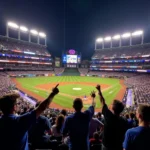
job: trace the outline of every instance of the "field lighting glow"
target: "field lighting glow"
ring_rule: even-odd
[[[109,36],[107,37],[105,37],[104,40],[106,41],[110,41],[111,39],[111,37]]]
[[[14,22],[10,21],[6,23],[6,37],[10,37],[10,30],[13,30],[18,33],[17,39],[20,40],[22,40],[22,34],[28,34],[28,42],[29,42],[33,43],[32,42],[35,43],[35,42],[33,42],[32,37],[33,36],[37,37],[37,41],[36,42],[37,44],[41,45],[45,45],[46,47],[47,43],[47,37],[46,33],[42,32],[40,32],[37,30],[35,29],[37,28],[29,28],[23,25],[23,23],[19,23],[17,24]],[[42,43],[40,40],[40,39],[43,38],[44,44],[40,44]]]
[[[42,32],[39,32],[39,36],[44,37],[46,37],[46,34]]]
[[[16,29],[20,27],[15,23],[11,22],[8,22],[8,26],[13,28],[17,28]]]
[[[103,38],[99,38],[95,41],[98,42],[103,42]]]
[[[117,40],[120,39],[120,35],[117,35],[113,36],[113,39]]]
[[[143,33],[143,31],[141,30],[137,31],[136,31],[132,33],[132,36],[136,36],[144,34]]]
[[[38,33],[36,30],[30,30],[31,33],[35,35],[39,34]]]
[[[124,38],[127,38],[131,36],[131,33],[125,33],[121,36]]]
[[[20,30],[21,30],[25,32],[29,31],[27,30],[29,29],[24,26],[20,26]]]

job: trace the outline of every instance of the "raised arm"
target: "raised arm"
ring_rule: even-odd
[[[96,96],[95,91],[92,91],[91,94],[92,102],[92,106],[95,107],[96,103],[95,102],[95,98]]]
[[[49,106],[53,99],[55,95],[57,95],[59,92],[58,88],[57,88],[59,84],[57,84],[52,90],[52,91],[48,97],[49,98],[45,99],[36,109],[35,108],[36,114],[37,119],[43,111]]]
[[[102,94],[100,85],[97,85],[96,88],[98,90],[98,94],[100,99],[100,103],[102,104],[102,108],[105,104],[105,100]]]

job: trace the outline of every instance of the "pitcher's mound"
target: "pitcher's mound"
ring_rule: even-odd
[[[73,88],[73,90],[77,90],[78,91],[83,89],[81,88]]]

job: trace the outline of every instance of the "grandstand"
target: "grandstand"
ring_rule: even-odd
[[[150,44],[143,44],[145,45],[140,45],[132,46],[107,49],[99,50],[95,50],[95,52],[93,56],[92,57],[91,65],[90,66],[90,70],[94,71],[98,70],[107,71],[112,71],[131,72],[150,72]]]
[[[52,61],[51,56],[47,51],[45,46],[36,44],[35,43],[31,43],[24,41],[19,40],[6,37],[0,36],[0,64],[1,70],[41,70],[52,70]]]
[[[9,78],[9,76],[12,77],[19,77],[24,76],[22,77],[31,76],[37,76],[46,75],[48,76],[55,73],[54,72],[52,66],[52,60],[51,56],[47,51],[45,46],[37,44],[19,40],[10,38],[8,37],[0,36],[0,68],[1,72],[0,74],[1,78],[0,79],[1,83],[1,87],[0,91],[1,95],[2,95],[6,94],[6,90],[9,93],[13,86],[14,89],[14,85]]]
[[[127,86],[133,90],[135,104],[144,103],[150,103],[149,99],[150,99],[149,89],[150,75],[150,44],[142,44],[144,45],[139,45],[122,47],[105,49],[96,50],[91,59],[90,70],[88,74],[88,76],[111,77],[120,78],[126,79],[125,80],[125,82]]]

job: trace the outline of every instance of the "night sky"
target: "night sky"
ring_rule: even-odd
[[[30,28],[35,27],[36,29],[44,31],[47,35],[48,50],[52,53],[52,56],[60,57],[62,52],[70,49],[74,49],[82,53],[82,59],[90,59],[94,51],[94,42],[97,37],[102,36],[113,35],[117,33],[121,33],[129,31],[133,31],[139,29],[143,29],[145,32],[145,42],[150,42],[150,0],[0,0],[0,34],[5,35],[5,26],[6,22],[10,20],[25,25]]]

